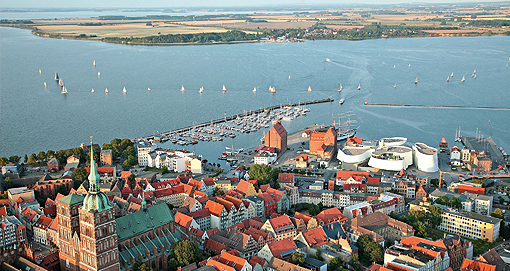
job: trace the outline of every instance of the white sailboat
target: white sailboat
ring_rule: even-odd
[[[450,76],[451,77],[455,76],[454,75],[453,71]]]
[[[308,88],[308,92],[311,92],[312,90],[310,85]]]
[[[100,77],[100,72],[98,72],[98,77]]]
[[[360,90],[361,89],[361,85],[359,84],[357,88],[357,90]]]
[[[463,76],[463,79],[462,77],[461,82],[465,82],[465,76]]]
[[[125,95],[127,92],[126,88],[124,87],[122,91]]]
[[[47,86],[46,82],[44,82],[44,86],[46,89]]]
[[[62,94],[67,94],[68,92],[64,84],[61,91]]]
[[[41,74],[42,73],[40,68],[39,70],[39,74]]]
[[[55,76],[54,79],[55,81],[59,81],[59,76],[57,72],[55,72]]]
[[[340,99],[339,102],[340,106],[341,105],[343,104],[345,100],[344,99]]]
[[[473,77],[475,80],[477,76],[475,73]]]
[[[397,84],[395,82],[394,88],[398,87],[397,86]]]
[[[342,84],[341,83],[338,89],[338,92],[341,92],[343,88]]]
[[[224,92],[228,91],[227,90],[225,86],[226,85],[223,85],[222,90]]]
[[[448,76],[446,80],[448,83],[450,79],[450,76]]]
[[[289,75],[288,79],[291,80],[291,76]]]
[[[93,64],[93,66],[96,67],[96,61],[94,59]]]
[[[275,93],[276,92],[275,87],[270,86],[269,90],[271,93]]]
[[[393,68],[396,68],[396,66],[395,64]]]
[[[105,93],[108,94],[108,92],[109,92],[107,88],[105,88]]]
[[[417,84],[418,83],[418,79],[416,77],[414,84]]]
[[[181,87],[180,91],[183,92],[185,91],[185,89],[183,85],[181,85]]]
[[[203,93],[204,89],[203,86],[199,89],[199,93]]]
[[[256,87],[254,87],[253,92],[255,93],[257,91]]]
[[[411,68],[411,64],[409,64],[408,67]]]
[[[328,57],[326,60],[327,62],[331,62],[331,61]]]
[[[151,90],[149,86],[148,88],[148,92],[152,91]]]
[[[94,93],[95,92],[93,88],[92,87],[91,93]]]

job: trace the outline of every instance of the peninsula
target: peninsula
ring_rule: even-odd
[[[91,40],[127,44],[162,45],[213,44],[247,42],[293,42],[311,40],[358,40],[380,38],[500,35],[510,35],[510,3],[486,3],[480,4],[433,5],[417,4],[372,7],[355,7],[332,9],[326,9],[322,11],[304,9],[298,12],[289,11],[269,12],[267,10],[241,14],[226,10],[222,14],[178,16],[161,10],[161,15],[150,15],[137,17],[119,16],[104,16],[84,18],[27,20],[1,20],[0,25],[31,29],[33,34],[44,37]]]

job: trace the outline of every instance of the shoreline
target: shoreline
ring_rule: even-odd
[[[193,45],[191,46],[210,45],[237,44],[250,43],[295,43],[311,41],[333,40],[348,41],[359,41],[381,39],[412,38],[437,37],[435,38],[450,37],[468,37],[491,36],[510,36],[510,31],[501,33],[475,32],[477,31],[460,33],[446,33],[442,34],[438,33],[424,32],[426,35],[406,36],[378,37],[336,38],[330,39],[326,38],[308,39],[301,39],[293,41],[277,42],[276,41],[262,40],[223,41],[216,42],[196,43],[192,42],[184,43],[154,43],[134,42],[114,41],[104,40],[101,38],[93,37],[87,38],[63,35],[59,33],[53,34],[39,30],[35,26],[19,25],[0,25],[0,27],[8,27],[27,30],[31,30],[32,35],[44,38],[90,41],[102,42],[116,44],[139,46],[184,46]],[[123,38],[121,37],[112,37],[115,38]]]

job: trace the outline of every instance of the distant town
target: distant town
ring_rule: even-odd
[[[306,114],[306,110],[289,108],[270,118],[270,111],[258,112],[269,117],[263,123],[260,116],[248,123],[246,119],[234,118],[244,131],[270,123],[269,130],[261,141],[238,149],[232,147],[217,157],[228,162],[226,166],[206,159],[200,154],[185,149],[184,145],[215,138],[236,136],[231,129],[210,126],[169,134],[133,139],[115,139],[100,146],[91,142],[71,149],[0,158],[2,173],[0,177],[0,270],[209,270],[254,271],[271,270],[436,271],[471,270],[502,271],[510,269],[510,236],[509,195],[510,191],[509,156],[488,136],[465,137],[459,131],[453,141],[421,142],[419,138],[392,137],[377,139],[364,139],[356,136],[357,128],[313,125],[289,134],[282,119]],[[166,149],[158,146],[164,139],[182,143],[181,149]],[[216,135],[206,137],[206,130]]]

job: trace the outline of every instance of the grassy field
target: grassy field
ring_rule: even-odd
[[[184,25],[159,22],[155,23],[151,26],[147,26],[146,23],[141,22],[139,23],[127,23],[107,25],[95,26],[65,25],[58,24],[38,26],[39,29],[49,33],[59,33],[63,35],[74,36],[82,34],[91,35],[95,35],[99,38],[108,37],[140,37],[171,34],[183,34],[206,33],[218,33],[228,31],[224,28],[218,27],[208,27]]]

